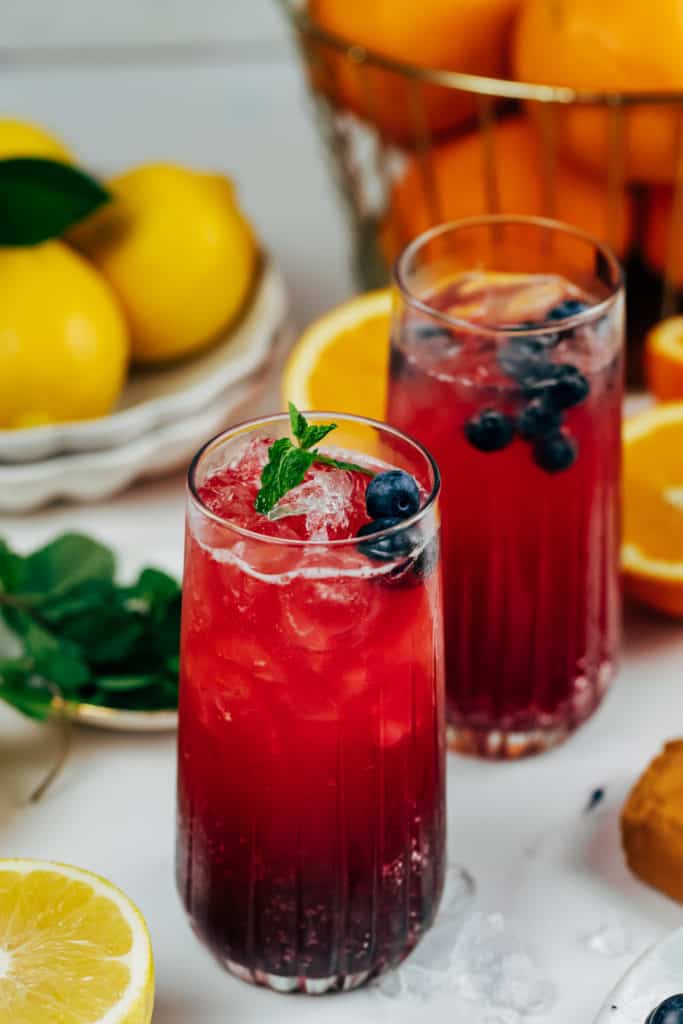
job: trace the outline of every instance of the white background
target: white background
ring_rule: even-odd
[[[291,289],[294,321],[300,326],[351,290],[343,225],[308,116],[305,94],[279,12],[266,0],[135,0],[106,3],[85,0],[5,0],[0,8],[1,112],[43,120],[72,144],[86,164],[108,171],[149,159],[174,159],[225,170],[236,177],[244,204],[265,242],[280,260]],[[623,671],[603,710],[566,746],[544,758],[513,764],[485,764],[453,757],[449,760],[450,854],[467,865],[479,880],[479,906],[512,914],[558,988],[558,1003],[538,1024],[584,1024],[592,1019],[608,990],[643,945],[683,921],[682,909],[630,879],[619,851],[618,814],[628,788],[665,739],[683,732],[683,631],[681,627],[633,609],[628,613]],[[150,923],[157,961],[158,993],[155,1024],[313,1024],[422,1018],[426,1011],[387,1018],[371,994],[363,992],[316,1001],[258,992],[224,975],[195,941],[182,916],[172,883],[174,756],[172,737],[124,738],[80,730],[63,778],[40,806],[26,806],[25,798],[52,758],[55,737],[5,711],[0,716],[0,854],[60,858],[100,872],[122,885],[138,902]],[[128,572],[147,559],[180,572],[182,539],[182,480],[178,478],[139,488],[111,502],[85,508],[62,507],[30,516],[0,519],[0,534],[26,549],[68,527],[93,531],[118,549]],[[589,950],[587,936],[612,920],[631,934],[631,951],[612,959]],[[607,787],[604,804],[588,816],[581,811],[595,786]],[[273,386],[264,404],[275,406],[277,391]],[[431,1019],[450,1021],[443,1007]],[[474,1008],[470,1024],[481,1024]]]

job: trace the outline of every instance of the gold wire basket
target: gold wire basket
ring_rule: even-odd
[[[629,382],[637,385],[642,379],[641,340],[650,324],[681,309],[683,274],[683,93],[598,93],[422,68],[385,57],[324,31],[306,15],[304,0],[280,0],[292,25],[306,71],[319,129],[331,158],[331,168],[346,210],[351,234],[354,277],[361,290],[384,285],[389,278],[392,258],[413,236],[408,225],[391,222],[391,244],[387,246],[387,218],[393,189],[409,159],[417,171],[429,226],[452,218],[444,208],[435,175],[434,150],[444,141],[432,132],[427,108],[429,94],[436,89],[461,93],[471,106],[471,118],[453,131],[456,138],[474,131],[480,136],[481,174],[486,208],[472,213],[532,213],[569,220],[558,213],[558,165],[567,111],[583,108],[600,111],[605,157],[601,173],[604,201],[602,239],[613,246],[626,264],[629,289]],[[636,112],[664,114],[671,120],[672,164],[661,260],[655,270],[645,257],[646,210],[654,187],[631,183],[627,175],[629,124]],[[539,144],[541,208],[533,211],[501,208],[501,181],[507,170],[496,157],[496,133],[500,120],[522,110],[535,123]],[[379,116],[378,73],[391,77],[394,98],[402,96],[407,132],[398,142],[387,133]],[[631,228],[629,246],[619,245],[624,198],[629,202]],[[352,111],[343,101],[340,77],[353,82],[356,99]]]

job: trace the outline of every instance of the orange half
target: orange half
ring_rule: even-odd
[[[674,316],[663,321],[651,329],[647,335],[645,351],[647,383],[650,389],[657,399],[661,401],[683,400],[683,316]]]
[[[623,506],[624,520],[622,562],[626,592],[667,614],[683,617],[683,402],[659,405],[635,415],[626,422],[624,429],[624,449]]]

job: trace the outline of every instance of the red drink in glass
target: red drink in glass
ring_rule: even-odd
[[[437,512],[438,474],[428,453],[401,434],[368,421],[338,417],[334,439],[352,461],[374,468],[399,467],[413,474],[422,489],[423,506],[406,528],[410,543],[384,562],[367,557],[354,535],[369,520],[364,507],[368,476],[315,465],[277,508],[290,514],[271,521],[253,508],[270,441],[288,434],[288,418],[280,416],[242,426],[210,443],[195,459],[190,475],[182,622],[177,873],[179,890],[195,930],[221,962],[240,977],[283,991],[321,992],[352,988],[403,958],[434,919],[443,883],[445,831],[444,786],[443,656]],[[308,415],[312,422],[330,421],[331,416]]]
[[[491,757],[510,757],[542,750],[560,741],[595,710],[614,674],[619,638],[618,556],[623,307],[620,272],[615,260],[591,240],[551,222],[491,218],[447,226],[417,240],[399,261],[388,420],[419,438],[433,452],[442,471],[448,724],[452,748]]]

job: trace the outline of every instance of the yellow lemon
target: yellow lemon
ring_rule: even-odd
[[[125,377],[129,346],[125,320],[107,283],[85,260],[60,241],[50,241],[34,247],[0,248],[0,428],[15,428],[55,422],[87,419],[105,415],[117,400]]]
[[[116,201],[82,224],[71,237],[108,279],[123,305],[131,330],[133,359],[142,363],[152,363],[184,356],[213,341],[242,310],[255,274],[257,258],[255,241],[251,228],[237,206],[231,181],[218,175],[206,174],[169,164],[149,164],[131,170],[109,181]]]
[[[19,157],[43,157],[71,163],[73,159],[68,149],[56,138],[40,126],[29,122],[7,118],[0,118],[0,159]]]
[[[27,860],[0,860],[0,1024],[91,1024],[95,1021],[111,1024],[150,1024],[154,997],[153,961],[150,939],[144,919],[132,902],[118,889],[105,880],[86,871],[56,863]]]

